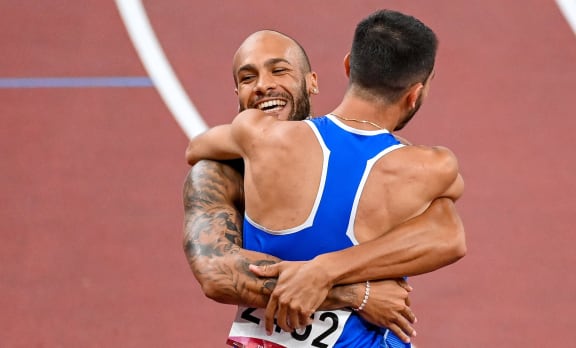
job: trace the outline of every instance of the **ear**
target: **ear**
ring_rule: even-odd
[[[410,109],[414,109],[416,106],[416,104],[420,95],[423,91],[424,87],[422,83],[417,83],[410,87],[405,96],[406,104],[406,106]]]
[[[309,94],[317,94],[319,93],[318,86],[318,79],[317,74],[313,71],[306,75],[306,81],[308,88]]]
[[[234,92],[238,97],[238,88],[234,88]]]
[[[350,53],[347,53],[344,59],[344,64],[346,76],[349,78],[350,76]]]

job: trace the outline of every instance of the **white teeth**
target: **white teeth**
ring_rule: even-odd
[[[276,107],[263,110],[261,110],[265,113],[272,113],[279,112],[281,110],[281,106],[278,106]]]
[[[271,100],[258,104],[257,107],[262,110],[273,107],[281,107],[287,104],[286,103],[286,102],[282,100],[277,100]]]

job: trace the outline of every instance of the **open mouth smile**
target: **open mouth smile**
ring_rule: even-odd
[[[268,100],[260,102],[255,105],[255,108],[259,109],[265,112],[266,113],[271,113],[280,111],[287,103],[285,100],[279,99],[270,99],[272,100]]]

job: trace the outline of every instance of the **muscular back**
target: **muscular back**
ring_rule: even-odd
[[[456,200],[461,195],[463,188],[463,181],[459,175],[456,159],[448,149],[409,145],[392,152],[377,161],[367,180],[361,197],[355,222],[355,231],[360,242],[376,238],[373,231],[382,230],[386,231],[424,212],[435,198],[446,197]]]
[[[269,117],[251,119],[246,127],[240,126],[237,135],[245,150],[246,166],[246,175],[245,182],[247,215],[258,224],[272,230],[283,230],[299,226],[309,217],[314,206],[326,160],[319,142],[310,126],[304,122],[282,122]],[[407,146],[386,154],[375,162],[367,177],[364,188],[359,198],[354,229],[356,237],[359,242],[372,239],[378,236],[373,231],[385,231],[424,211],[435,198],[445,195],[460,195],[455,188],[449,189],[458,179],[457,165],[453,155],[447,149],[416,146]],[[247,132],[245,138],[242,132]]]
[[[323,166],[323,158],[322,151],[309,126],[299,121],[292,122],[274,122],[267,130],[265,136],[257,137],[246,161],[245,189],[246,193],[246,214],[256,222],[272,230],[282,230],[300,225],[307,219],[312,210],[317,193]]]

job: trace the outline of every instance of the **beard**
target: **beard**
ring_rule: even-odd
[[[413,109],[407,112],[405,116],[400,120],[398,124],[394,129],[394,131],[398,131],[404,128],[412,119],[420,108],[422,103],[422,94],[420,93]]]
[[[277,97],[282,98],[287,100],[287,105],[290,104],[292,105],[291,112],[287,120],[294,121],[304,120],[309,116],[311,116],[311,108],[310,97],[307,91],[306,81],[302,81],[299,89],[295,95],[293,96],[287,93],[278,93],[272,92],[267,94],[263,97],[256,100],[250,103],[245,107],[240,102],[239,107],[240,112],[250,108],[254,108],[258,101],[263,98]]]
[[[311,114],[311,110],[310,97],[307,90],[306,82],[302,81],[298,95],[293,99],[293,110],[291,114],[288,119],[291,120],[303,120],[312,115]]]

